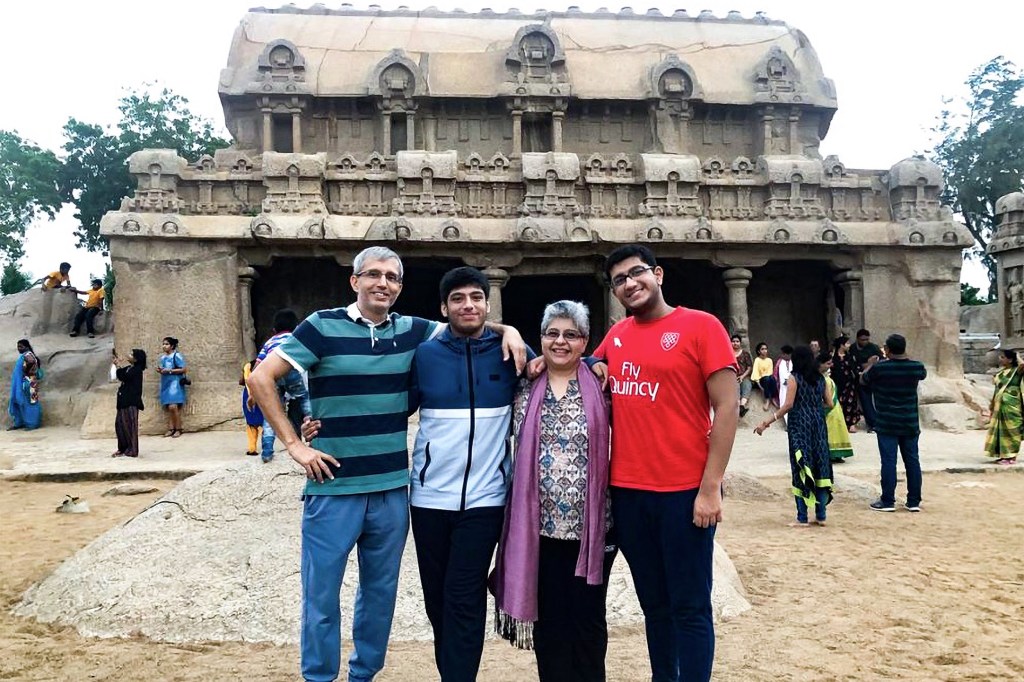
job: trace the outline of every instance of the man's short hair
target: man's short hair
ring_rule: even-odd
[[[289,308],[279,310],[275,314],[273,324],[273,329],[275,333],[292,332],[298,325],[299,320],[297,314]]]
[[[902,335],[896,334],[890,334],[885,341],[885,346],[890,353],[897,355],[903,355],[906,351],[906,339]]]
[[[59,270],[62,271],[66,271],[71,269],[71,264],[67,262],[61,262],[59,265]]]
[[[396,252],[389,248],[384,246],[372,246],[365,249],[355,256],[353,260],[353,273],[356,274],[363,271],[363,266],[367,260],[393,260],[397,261],[399,278],[404,278],[404,269],[401,259]]]
[[[467,286],[472,286],[480,289],[486,295],[488,291],[488,282],[486,277],[479,269],[467,266],[451,269],[442,277],[439,288],[440,294],[440,299],[442,303],[447,303],[448,297],[451,292],[456,289]]]
[[[868,337],[870,337],[871,333],[866,329],[858,329],[855,335],[855,338]]]
[[[620,247],[612,251],[606,259],[605,268],[606,278],[611,279],[611,271],[615,265],[632,257],[636,257],[646,264],[652,267],[656,267],[657,263],[656,259],[652,251],[646,246],[639,244],[633,244]]]
[[[91,284],[93,285],[97,285],[101,286],[103,285],[103,281],[99,278],[95,278],[91,280]]]
[[[781,347],[780,349],[783,354],[791,355],[794,351],[794,348],[790,345],[787,344],[782,346]]]

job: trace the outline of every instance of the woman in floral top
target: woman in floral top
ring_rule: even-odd
[[[609,443],[608,406],[597,379],[580,363],[589,335],[589,314],[586,305],[572,301],[559,301],[546,307],[543,317],[541,347],[547,370],[531,383],[522,385],[515,403],[514,434],[516,450],[512,484],[496,566],[494,585],[499,616],[497,624],[499,633],[518,647],[535,649],[540,680],[604,681],[607,643],[605,604],[608,577],[617,551],[610,533],[611,519],[607,494]]]

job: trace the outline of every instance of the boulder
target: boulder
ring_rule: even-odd
[[[960,433],[968,429],[978,428],[979,421],[977,413],[962,404],[954,403],[941,403],[937,404],[921,405],[919,409],[920,423],[922,429],[930,429],[943,431],[951,433]]]
[[[136,634],[163,641],[265,641],[281,644],[298,644],[300,607],[300,493],[306,479],[293,463],[280,457],[268,465],[248,461],[188,478],[125,525],[118,525],[64,562],[49,576],[29,589],[15,610],[18,615],[74,627],[84,636],[127,637]],[[429,640],[432,633],[424,612],[412,540],[408,541],[403,561],[392,637],[396,640]],[[731,617],[750,609],[734,567],[724,551],[715,545],[713,602],[716,620]],[[609,626],[643,623],[626,563],[620,556],[613,569],[608,596]],[[342,588],[343,627],[349,629],[358,568],[353,551]]]

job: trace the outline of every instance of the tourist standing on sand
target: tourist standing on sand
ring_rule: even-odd
[[[116,377],[120,383],[117,393],[115,428],[117,440],[117,449],[111,457],[139,457],[138,413],[144,409],[142,394],[143,390],[143,378],[147,365],[147,356],[144,350],[136,348],[132,350],[128,358],[121,359],[114,349],[113,354],[113,362],[117,366]]]
[[[310,396],[303,373],[296,369],[292,369],[276,383],[282,407],[287,407],[290,399],[299,405],[300,416],[297,421],[290,419],[294,431],[300,428],[303,420],[312,416]],[[286,308],[275,312],[273,324],[273,334],[263,345],[257,355],[253,369],[262,362],[279,346],[292,337],[293,332],[299,322],[296,312]],[[273,460],[276,435],[273,426],[264,416],[261,440],[261,459],[264,464]],[[247,404],[251,408],[256,408],[255,401],[250,397]]]
[[[243,365],[241,377],[238,384],[243,387],[241,397],[243,416],[246,423],[247,447],[246,456],[256,456],[260,447],[264,417],[259,407],[250,397],[247,381],[257,362],[255,358]]]
[[[769,355],[768,344],[762,341],[756,346],[756,356],[753,360],[751,376],[751,381],[761,389],[764,400],[763,409],[767,410],[777,400],[778,388],[774,374],[774,364]]]
[[[862,414],[859,398],[860,382],[859,384],[860,367],[855,357],[851,352],[851,342],[849,336],[842,335],[833,340],[833,347],[831,376],[835,384],[844,418],[845,424],[849,433],[857,432],[856,425],[860,420]]]
[[[824,525],[826,521],[826,507],[832,498],[832,469],[829,454],[828,438],[823,411],[828,405],[825,390],[825,381],[820,371],[819,364],[808,346],[797,346],[792,353],[793,371],[788,381],[786,402],[769,418],[765,420],[753,430],[759,436],[773,423],[789,413],[787,427],[792,484],[792,492],[796,499],[796,526],[807,527],[809,508],[814,508],[815,524]]]
[[[340,672],[341,620],[339,592],[350,552],[356,548],[361,568],[352,625],[354,649],[348,664],[349,682],[368,682],[383,668],[393,619],[401,561],[409,526],[407,433],[410,373],[416,347],[442,332],[443,324],[390,312],[403,287],[403,265],[398,255],[388,247],[372,246],[356,255],[349,283],[356,295],[356,302],[346,307],[314,312],[295,329],[293,335],[272,352],[249,377],[249,389],[293,459],[304,468],[307,479],[303,501],[301,571],[302,594],[300,657],[302,677],[309,682],[332,682]],[[307,446],[291,426],[280,400],[276,383],[293,369],[309,372],[313,417],[309,425],[322,430]],[[518,367],[525,363],[525,347],[517,331],[495,324],[504,334],[503,345],[514,347]]]
[[[741,335],[733,334],[730,340],[736,362],[739,369],[736,377],[739,397],[739,416],[744,417],[748,411],[747,405],[752,388],[751,376],[753,367],[753,360],[748,350],[743,348]]]
[[[848,351],[856,363],[858,374],[863,374],[874,363],[883,359],[882,350],[870,340],[870,332],[866,329],[859,329],[856,333],[856,342]],[[861,410],[864,417],[867,433],[874,432],[876,407],[872,397],[871,388],[858,378],[858,396]]]
[[[862,384],[870,389],[874,400],[875,414],[875,429],[881,462],[881,498],[870,505],[871,510],[894,513],[897,478],[896,454],[898,449],[902,457],[906,472],[907,496],[905,506],[910,512],[919,512],[922,492],[922,476],[919,458],[918,443],[920,431],[918,409],[918,384],[928,375],[922,362],[909,359],[906,353],[906,339],[898,334],[892,334],[885,340],[886,359],[882,361],[871,361],[861,377]]]
[[[182,434],[182,415],[183,407],[186,401],[186,365],[184,357],[178,350],[179,340],[173,337],[164,337],[161,347],[163,352],[160,358],[156,371],[161,375],[159,397],[167,418],[167,430],[163,436],[177,438]]]
[[[606,601],[608,579],[617,550],[611,528],[610,506],[607,493],[609,464],[609,413],[600,382],[587,368],[581,369],[581,358],[589,337],[589,311],[584,304],[564,299],[546,306],[542,320],[541,346],[546,370],[530,383],[524,382],[517,394],[513,424],[516,458],[493,579],[499,635],[521,649],[534,648],[540,682],[604,682],[607,646]]]
[[[647,246],[631,245],[614,250],[605,263],[606,276],[613,294],[632,315],[612,326],[594,355],[607,360],[612,401],[612,436],[610,482],[614,525],[621,550],[630,567],[638,599],[643,611],[653,680],[707,681],[712,675],[715,639],[711,598],[713,548],[716,525],[722,520],[722,482],[733,444],[738,418],[735,358],[725,329],[717,318],[702,311],[667,305],[661,288],[665,273]]]
[[[789,384],[788,380],[793,370],[792,354],[794,349],[791,345],[785,344],[780,349],[780,355],[775,365],[774,372],[774,376],[778,389],[778,395],[777,406],[780,406],[786,402],[787,398],[787,392]]]
[[[12,368],[8,413],[10,422],[7,430],[25,429],[30,430],[38,428],[41,423],[41,406],[39,400],[39,383],[43,376],[40,360],[36,355],[28,339],[19,339],[17,343],[18,356]]]
[[[1016,351],[1005,349],[1000,351],[998,358],[1000,369],[993,379],[995,387],[990,407],[991,416],[984,449],[988,455],[996,460],[996,464],[1005,465],[1015,464],[1022,440],[1022,410],[1021,391],[1022,373]]]
[[[839,400],[837,387],[830,375],[832,366],[832,354],[825,350],[816,355],[820,371],[825,381],[825,404],[824,411],[830,460],[834,463],[843,461],[853,455],[852,444],[844,416],[843,408]]]

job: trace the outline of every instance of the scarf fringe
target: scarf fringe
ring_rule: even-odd
[[[533,622],[519,620],[501,610],[495,605],[495,631],[497,635],[520,650],[532,650],[534,646],[533,633],[534,626]]]

